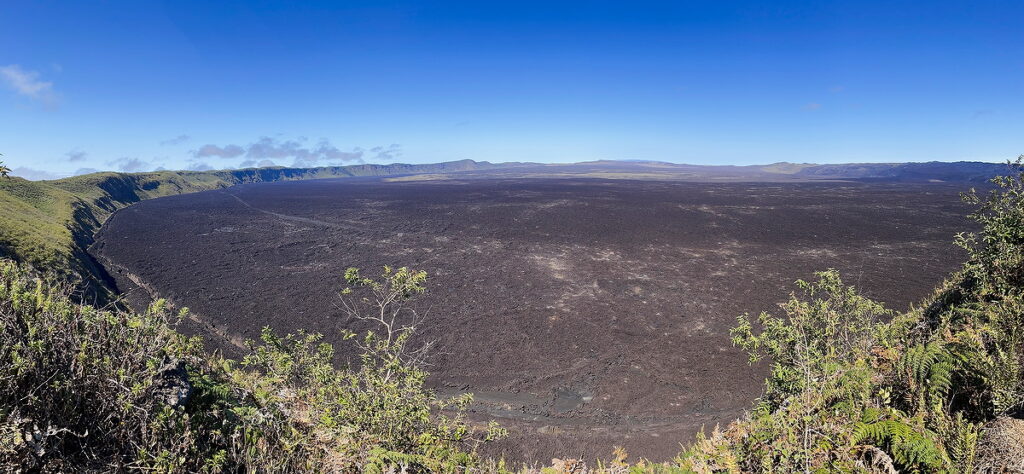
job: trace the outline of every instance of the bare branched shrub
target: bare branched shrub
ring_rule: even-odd
[[[369,322],[377,328],[369,332],[357,343],[364,353],[374,354],[384,358],[394,358],[398,363],[425,366],[427,356],[433,345],[433,341],[421,342],[415,349],[411,349],[412,337],[426,318],[411,303],[415,297],[425,292],[426,272],[413,270],[403,267],[395,269],[385,265],[379,279],[365,278],[356,267],[347,269],[344,276],[347,285],[342,291],[341,305],[345,318]],[[345,334],[349,338],[356,338],[357,334],[350,331]]]
[[[342,307],[347,318],[374,323],[376,330],[370,330],[361,336],[350,331],[344,333],[347,340],[357,340],[362,351],[359,367],[349,372],[347,383],[361,404],[348,406],[347,417],[358,425],[359,433],[383,440],[382,446],[394,451],[415,452],[413,434],[430,432],[431,441],[445,445],[466,445],[472,453],[478,444],[504,436],[505,431],[492,422],[477,436],[465,421],[464,410],[472,400],[471,393],[448,399],[441,399],[425,388],[427,373],[424,367],[431,343],[420,344],[416,349],[410,349],[413,337],[425,318],[412,304],[415,297],[424,293],[427,273],[403,267],[396,269],[385,266],[377,279],[364,277],[357,268],[349,268],[345,273],[346,286],[342,291]]]

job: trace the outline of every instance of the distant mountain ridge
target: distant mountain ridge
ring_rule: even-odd
[[[154,177],[158,181],[168,173],[183,177],[214,177],[230,184],[291,180],[349,177],[398,176],[403,175],[478,172],[526,168],[593,171],[598,168],[613,170],[653,168],[694,174],[698,176],[741,176],[751,178],[789,176],[806,179],[846,179],[869,180],[970,182],[984,181],[1007,171],[1007,163],[969,162],[938,162],[847,163],[829,164],[781,162],[762,165],[709,165],[676,163],[654,160],[599,160],[569,163],[511,162],[496,163],[464,159],[455,161],[425,164],[394,163],[390,164],[362,164],[307,168],[281,167],[251,168],[202,171],[162,171],[131,173],[101,172],[92,174],[46,181],[60,187],[87,177],[119,175],[133,181],[144,180]]]
[[[486,177],[497,176],[509,178],[576,177],[627,179],[657,179],[699,181],[705,180],[758,181],[808,181],[841,180],[909,182],[983,182],[1012,170],[1005,163],[965,162],[851,163],[845,164],[824,164],[780,162],[763,165],[706,165],[684,164],[645,160],[599,160],[586,162],[545,164],[535,163],[499,163],[468,170],[468,176]]]
[[[567,164],[546,164],[526,162],[492,163],[467,159],[433,164],[366,164],[313,168],[274,167],[211,171],[162,171],[138,173],[102,172],[49,181],[30,181],[20,178],[0,179],[0,255],[63,275],[91,275],[90,285],[99,295],[109,289],[102,268],[93,261],[86,251],[99,227],[114,212],[144,199],[223,188],[250,183],[332,178],[422,176],[428,179],[463,178],[467,179],[580,178],[648,180],[766,181],[777,182],[830,180],[980,182],[1009,171],[1006,164],[963,162],[828,164],[778,163],[748,166],[716,166],[677,164],[655,161],[598,161]]]
[[[781,162],[763,165],[730,166],[677,164],[650,161],[627,161],[622,163],[656,165],[660,167],[677,167],[689,170],[723,171],[730,170],[733,174],[746,172],[754,177],[763,173],[788,175],[813,179],[847,179],[870,180],[967,182],[985,181],[995,176],[1006,173],[1009,166],[1005,163],[968,162],[939,162],[863,163],[822,164]]]
[[[815,165],[801,169],[796,174],[803,176],[826,177],[835,177],[853,179],[886,179],[900,181],[922,181],[933,180],[957,182],[985,181],[993,177],[1007,172],[1009,166],[1005,163],[965,162],[917,162],[912,163],[863,163]]]

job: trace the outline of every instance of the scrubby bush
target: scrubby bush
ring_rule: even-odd
[[[180,438],[171,432],[189,431],[186,416],[176,414],[191,394],[184,386],[183,364],[194,363],[195,346],[169,329],[170,315],[162,304],[156,304],[145,314],[101,310],[70,302],[65,285],[30,277],[25,269],[5,260],[0,263],[0,414],[4,436],[0,450],[0,459],[5,465],[64,470],[79,468],[124,468],[134,463],[159,464],[157,457],[181,454]]]
[[[314,334],[278,336],[268,329],[240,364],[204,354],[197,339],[186,338],[171,328],[186,313],[172,313],[161,300],[141,314],[113,307],[102,309],[75,303],[67,285],[41,278],[11,261],[0,261],[0,463],[11,469],[60,472],[148,470],[167,472],[260,472],[383,471],[395,466],[408,472],[461,471],[477,463],[473,443],[501,434],[495,426],[481,432],[468,426],[460,413],[469,399],[440,400],[424,387],[425,371],[399,355],[412,330],[391,341],[372,332],[363,335],[365,351],[357,367],[338,369],[332,364],[333,349]],[[391,283],[414,274],[421,285],[424,274],[403,269],[384,278]],[[414,293],[393,294],[385,309],[400,301],[404,305]],[[373,286],[376,281],[363,278],[360,283]]]
[[[979,206],[971,216],[980,226],[980,232],[960,234],[956,242],[968,251],[969,259],[962,270],[945,283],[927,306],[894,316],[843,283],[835,271],[819,273],[815,282],[798,282],[801,292],[782,305],[786,318],[762,314],[756,322],[745,316],[733,331],[733,342],[750,352],[752,361],[767,357],[773,362],[763,397],[746,417],[693,443],[676,461],[679,467],[700,472],[791,472],[795,471],[928,472],[971,472],[980,468],[1000,470],[1001,459],[981,459],[977,453],[985,451],[984,427],[993,420],[1020,413],[1024,405],[1024,175],[1017,170],[1013,175],[994,179],[995,189],[984,198],[973,191],[964,195],[965,201]],[[1023,448],[999,455],[1012,460],[1024,455]],[[1012,167],[1020,170],[1020,159]]]

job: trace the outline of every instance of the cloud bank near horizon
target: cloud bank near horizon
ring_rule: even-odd
[[[190,152],[194,160],[244,158],[240,165],[242,167],[261,166],[272,166],[276,163],[291,160],[293,167],[311,167],[349,163],[364,163],[366,158],[377,159],[393,159],[401,154],[401,146],[397,144],[373,147],[369,151],[357,146],[348,150],[339,148],[326,139],[321,139],[315,143],[309,145],[306,138],[280,140],[269,136],[264,136],[251,143],[243,145],[235,144],[205,144]]]

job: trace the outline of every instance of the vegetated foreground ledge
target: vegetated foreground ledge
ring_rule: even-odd
[[[314,330],[336,343],[340,328],[364,329],[340,318],[333,303],[344,267],[376,268],[384,264],[413,266],[432,275],[423,308],[430,313],[422,339],[437,341],[439,350],[432,360],[433,383],[444,392],[474,391],[479,418],[496,418],[513,431],[509,439],[488,449],[515,459],[546,460],[553,456],[608,457],[615,444],[635,455],[664,460],[678,453],[679,443],[704,426],[729,423],[761,394],[764,366],[752,366],[727,338],[738,314],[772,310],[792,288],[792,281],[833,266],[869,295],[900,309],[927,296],[965,257],[951,243],[953,234],[967,227],[958,194],[964,185],[913,183],[705,183],[588,179],[457,179],[439,181],[324,180],[251,185],[148,201],[116,213],[100,233],[92,252],[140,305],[157,295],[192,309],[199,319],[190,326],[230,354],[239,340],[255,338],[265,324],[279,331]]]

